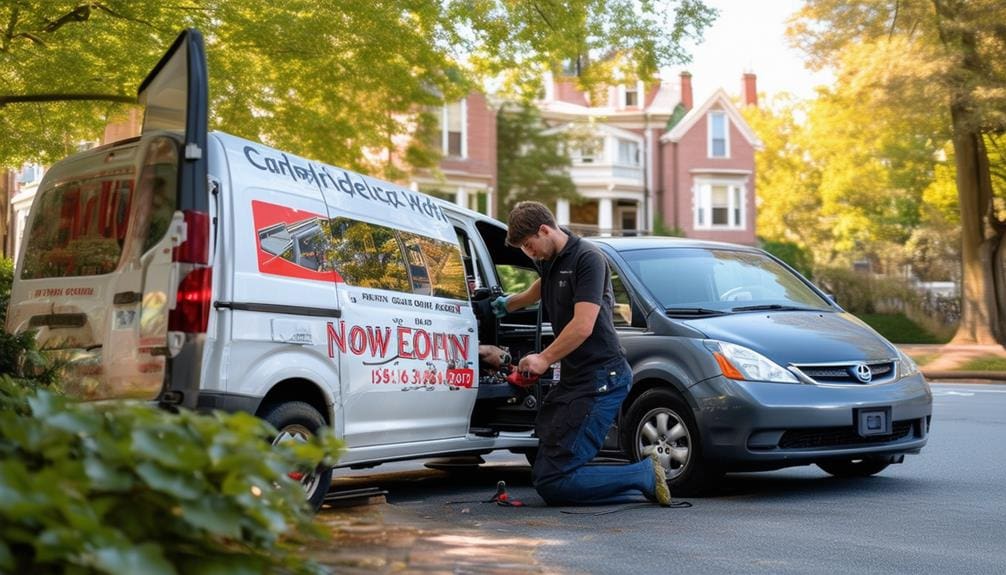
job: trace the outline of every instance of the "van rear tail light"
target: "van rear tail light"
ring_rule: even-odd
[[[178,286],[175,308],[169,313],[169,331],[176,331],[190,333],[205,333],[207,329],[212,293],[212,267],[196,268],[189,272]]]
[[[175,263],[187,263],[204,264],[208,263],[209,227],[209,217],[207,213],[193,210],[184,210],[183,214],[186,225],[186,241],[174,248],[172,258]]]

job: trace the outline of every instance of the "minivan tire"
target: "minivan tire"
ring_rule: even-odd
[[[866,477],[874,475],[886,469],[891,463],[883,459],[871,458],[863,458],[861,459],[844,459],[824,460],[817,462],[818,467],[833,476],[845,478]]]
[[[326,425],[324,418],[314,407],[304,402],[295,401],[276,404],[266,407],[261,417],[275,428],[280,433],[272,440],[274,444],[291,436],[295,439],[305,441],[309,438],[318,434],[319,430]],[[305,474],[300,480],[305,491],[305,495],[309,505],[315,512],[320,509],[331,484],[333,471],[330,467],[323,469],[317,469],[312,473]]]
[[[704,492],[721,473],[703,460],[700,440],[696,423],[690,409],[680,395],[668,389],[650,389],[642,394],[632,403],[625,416],[622,444],[630,459],[637,461],[648,457],[650,452],[657,452],[658,459],[663,463],[672,495],[695,496]],[[672,452],[685,457],[684,463],[673,457]],[[653,438],[643,432],[647,428],[656,433]]]

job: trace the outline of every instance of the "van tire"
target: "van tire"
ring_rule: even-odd
[[[279,433],[273,440],[274,445],[279,440],[292,436],[297,439],[305,440],[310,437],[318,434],[320,429],[326,425],[324,418],[315,408],[305,402],[291,401],[265,407],[261,417],[277,429]],[[332,481],[333,468],[329,467],[324,469],[317,469],[312,473],[306,474],[301,480],[308,503],[314,511],[318,511],[321,507]]]
[[[649,452],[654,452],[664,465],[672,495],[695,496],[702,494],[719,478],[723,472],[703,461],[701,443],[695,419],[687,404],[680,395],[671,390],[657,388],[648,390],[634,400],[625,415],[622,442],[626,454],[633,461],[645,460]],[[645,427],[660,433],[656,438],[650,438],[643,432]],[[677,461],[672,454],[685,457],[685,462]]]

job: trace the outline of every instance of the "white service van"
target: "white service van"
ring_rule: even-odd
[[[495,320],[478,324],[475,306],[487,307],[494,270],[478,230],[465,211],[420,193],[222,133],[207,133],[206,67],[201,36],[192,29],[182,34],[140,87],[139,98],[146,111],[141,136],[77,154],[54,165],[46,175],[30,215],[11,297],[7,331],[38,330],[39,345],[70,360],[66,385],[71,392],[88,399],[137,398],[196,409],[252,412],[271,422],[283,435],[304,436],[330,424],[348,447],[339,465],[366,466],[390,460],[456,453],[482,453],[501,448],[531,452],[534,404],[496,375],[479,377],[478,343],[502,343]],[[304,478],[313,505],[321,504],[332,475],[329,470]],[[533,325],[510,337],[531,352]],[[488,229],[502,246],[503,227]]]

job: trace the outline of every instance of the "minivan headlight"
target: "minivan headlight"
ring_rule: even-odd
[[[898,348],[899,362],[899,368],[898,377],[901,378],[917,374],[920,370],[917,364],[909,356],[899,349]]]
[[[762,355],[746,347],[726,342],[711,340],[705,340],[705,345],[712,352],[724,375],[730,379],[782,383],[800,383],[793,373]]]

